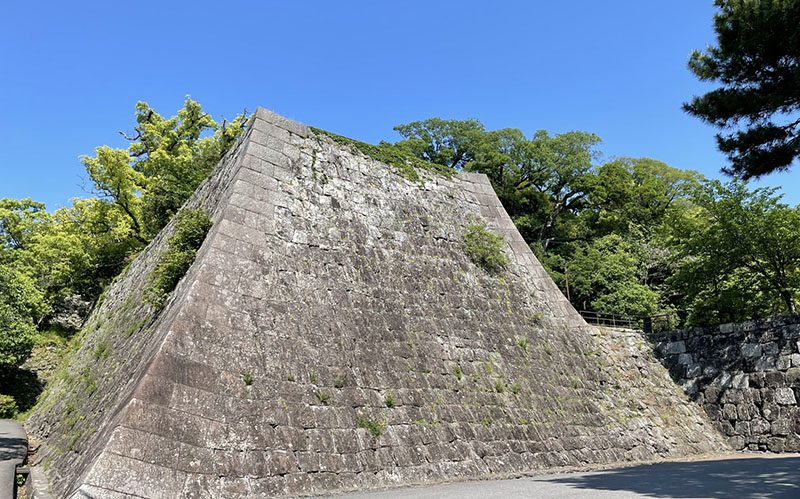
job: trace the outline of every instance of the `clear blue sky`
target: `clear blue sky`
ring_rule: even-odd
[[[711,0],[641,1],[440,1],[172,2],[8,2],[0,16],[0,116],[0,197],[30,197],[45,202],[52,209],[69,203],[70,197],[85,195],[79,186],[86,175],[78,159],[100,145],[126,146],[118,131],[133,129],[135,102],[145,100],[167,117],[177,112],[188,93],[216,118],[260,105],[302,122],[368,142],[397,139],[393,125],[430,117],[481,119],[488,128],[517,127],[529,135],[541,128],[556,133],[581,129],[599,134],[605,155],[647,156],[715,177],[726,159],[716,151],[712,128],[681,112],[680,103],[712,87],[699,84],[685,67],[690,51],[714,42]],[[800,204],[799,172],[765,177],[761,185],[783,185],[788,203]]]

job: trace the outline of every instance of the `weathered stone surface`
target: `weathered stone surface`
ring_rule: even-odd
[[[58,496],[221,497],[300,495],[565,466],[679,456],[726,448],[700,409],[680,392],[639,334],[602,331],[588,326],[560,293],[517,232],[484,175],[460,174],[451,179],[421,171],[422,182],[411,182],[390,168],[289,120],[259,108],[246,135],[187,203],[205,209],[215,222],[194,263],[162,311],[153,310],[141,301],[142,289],[173,226],[168,226],[107,292],[105,301],[91,316],[82,345],[40,409],[29,419],[28,430],[44,439],[40,452]],[[465,227],[477,220],[505,237],[510,264],[498,275],[489,274],[472,263],[461,246]],[[675,354],[687,350],[682,340],[675,340]]]
[[[800,316],[791,316],[724,325],[714,328],[674,331],[652,336],[670,369],[687,393],[700,402],[717,429],[729,437],[729,441],[734,448],[774,452],[795,451],[800,441],[800,410],[796,399],[800,391],[800,356],[797,338],[800,331]],[[689,355],[694,363],[683,370]],[[675,346],[680,344],[687,346],[683,352]]]

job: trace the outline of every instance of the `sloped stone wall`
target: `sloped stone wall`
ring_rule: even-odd
[[[420,171],[421,181],[412,181],[390,167],[293,122],[259,108],[249,134],[196,196],[215,221],[192,267],[161,314],[143,331],[127,335],[125,302],[138,303],[140,281],[147,275],[148,256],[109,291],[115,299],[92,318],[114,326],[90,330],[68,371],[75,374],[92,364],[98,340],[112,343],[115,354],[92,369],[110,369],[92,391],[65,392],[66,399],[36,413],[29,426],[44,437],[43,452],[59,495],[82,497],[229,497],[307,494],[522,472],[541,468],[643,460],[716,451],[727,447],[700,409],[686,398],[650,353],[631,354],[630,346],[587,325],[562,295],[522,239],[483,175],[459,174],[452,178]],[[472,263],[463,248],[464,231],[477,222],[504,236],[509,263],[500,273],[489,273]],[[81,418],[72,428],[62,420],[67,400]],[[103,430],[93,436],[84,434],[96,425]]]
[[[684,330],[654,335],[653,339],[669,367],[671,375],[682,384],[689,395],[702,406],[720,432],[727,436],[733,447],[740,450],[782,452],[800,452],[800,341],[800,316],[789,316],[707,328]]]
[[[42,395],[36,410],[25,424],[28,433],[42,440],[38,465],[48,477],[56,497],[64,497],[80,483],[94,460],[112,435],[122,410],[138,390],[147,389],[146,372],[163,341],[175,311],[173,303],[184,296],[182,289],[191,278],[191,270],[162,311],[156,310],[144,302],[143,295],[148,279],[158,260],[158,256],[166,247],[166,241],[175,231],[171,222],[137,257],[106,291],[75,340],[78,345],[74,352],[70,352]],[[214,218],[219,219],[218,207],[240,163],[248,133],[244,139],[228,152],[211,176],[202,183],[185,206],[194,209],[202,208]]]

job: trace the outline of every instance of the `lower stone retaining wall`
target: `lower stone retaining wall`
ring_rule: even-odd
[[[658,334],[652,336],[658,351],[664,358],[674,379],[682,384],[687,393],[704,408],[718,430],[727,436],[733,447],[740,450],[782,452],[796,452],[800,451],[800,342],[800,315],[775,318]]]

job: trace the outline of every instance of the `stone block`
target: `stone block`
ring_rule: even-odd
[[[298,135],[301,137],[305,138],[309,136],[310,132],[306,125],[293,121],[259,107],[254,114],[254,120],[261,120]],[[254,121],[254,128],[258,129],[262,127],[262,124],[258,121]]]
[[[782,387],[775,389],[775,402],[780,405],[794,405],[797,403],[794,392],[791,388]]]
[[[666,355],[677,354],[682,354],[686,352],[685,341],[678,341],[672,342],[667,344],[664,351]]]
[[[758,357],[762,355],[762,345],[755,343],[749,343],[741,345],[741,355],[746,358],[753,357]]]
[[[779,351],[779,345],[775,342],[768,342],[770,343],[765,343],[761,345],[762,351],[765,355],[777,355]]]
[[[777,357],[773,356],[761,356],[756,362],[755,366],[755,370],[761,372],[772,371],[777,369]]]

